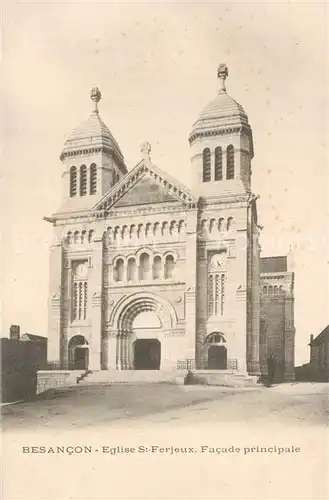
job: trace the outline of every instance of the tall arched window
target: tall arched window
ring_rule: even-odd
[[[150,259],[148,254],[147,253],[143,253],[140,257],[140,280],[146,280],[149,276],[149,263]]]
[[[85,196],[87,193],[87,169],[86,165],[82,165],[80,168],[80,196]]]
[[[127,279],[128,281],[132,281],[135,280],[136,276],[136,262],[134,258],[130,258],[128,259],[127,268]]]
[[[227,145],[227,167],[226,178],[229,179],[234,179],[234,172],[235,168],[234,163],[234,149],[233,145],[229,145],[228,147]]]
[[[90,194],[96,194],[97,190],[97,168],[96,164],[91,164],[90,169]]]
[[[173,277],[174,265],[175,265],[174,261],[174,257],[171,255],[167,255],[165,261],[165,279],[170,279]]]
[[[225,273],[215,273],[211,272],[208,276],[208,315],[210,316],[215,315],[219,316],[224,314],[225,290]]]
[[[75,166],[72,166],[70,169],[70,197],[73,197],[77,195],[77,170]]]
[[[161,258],[160,256],[156,256],[153,261],[153,279],[160,279],[161,277],[162,263]]]
[[[116,282],[123,281],[123,277],[124,265],[123,259],[120,258],[116,260],[114,271],[114,278]]]
[[[215,150],[215,181],[217,181],[222,180],[223,176],[222,165],[222,148],[220,147],[216,147]]]
[[[210,182],[211,178],[211,153],[209,148],[205,148],[203,151],[203,182]]]

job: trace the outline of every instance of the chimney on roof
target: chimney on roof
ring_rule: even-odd
[[[11,325],[10,328],[10,339],[13,340],[20,340],[20,326],[18,325]]]

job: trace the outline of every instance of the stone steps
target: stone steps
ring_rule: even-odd
[[[166,371],[152,370],[124,370],[120,371],[112,370],[104,370],[102,371],[96,371],[89,374],[82,380],[79,382],[79,386],[92,385],[124,384],[157,383],[183,383],[186,372],[185,370]]]
[[[259,377],[255,376],[251,376],[245,373],[241,373],[232,371],[198,370],[193,370],[193,379],[196,384],[207,385],[221,386],[234,387],[251,387],[256,385]]]
[[[186,370],[163,371],[159,370],[124,370],[120,371],[114,370],[93,371],[87,375],[79,382],[79,386],[101,385],[122,384],[157,384],[161,383],[184,384],[184,379],[187,373]],[[247,375],[249,374],[225,370],[221,371],[213,370],[193,370],[190,384],[201,385],[207,385],[233,387],[250,387],[257,385],[258,377]]]

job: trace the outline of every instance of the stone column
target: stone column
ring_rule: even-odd
[[[186,341],[186,358],[196,358],[196,298],[197,276],[197,211],[194,207],[187,212],[186,229],[186,291],[185,296],[186,318],[186,325],[185,329]]]
[[[122,369],[122,335],[119,331],[116,337],[116,367],[118,371],[121,371]]]
[[[89,268],[90,274],[88,279],[88,283],[91,294],[92,304],[92,332],[90,344],[89,363],[89,370],[99,371],[101,367],[101,349],[102,341],[101,343],[103,320],[103,306],[102,308],[103,300],[102,280],[103,260],[103,249],[102,236],[97,236],[92,243],[93,248],[92,261],[92,266]]]
[[[295,360],[295,339],[294,316],[294,299],[291,295],[285,298],[285,321],[284,344],[284,358],[285,362],[284,371],[284,380],[289,381],[295,380],[295,372],[294,368]]]
[[[109,332],[107,345],[107,369],[111,370],[116,369],[117,348],[117,337],[115,332]]]
[[[63,276],[62,285],[63,295],[61,316],[63,326],[61,340],[61,369],[69,369],[68,338],[68,329],[70,324],[71,304],[71,287],[72,277],[71,260],[65,257],[64,260]]]
[[[52,246],[50,252],[50,266],[49,289],[49,296],[48,309],[49,313],[48,322],[48,332],[47,361],[55,368],[60,369],[60,347],[62,332],[61,311],[63,298],[62,293],[63,258],[62,244],[59,243]]]

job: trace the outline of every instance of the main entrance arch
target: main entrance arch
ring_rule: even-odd
[[[161,368],[161,342],[166,331],[170,331],[176,324],[177,319],[174,308],[166,299],[151,293],[135,294],[125,298],[118,306],[114,317],[118,329],[117,338],[116,366],[118,370],[157,370]]]

